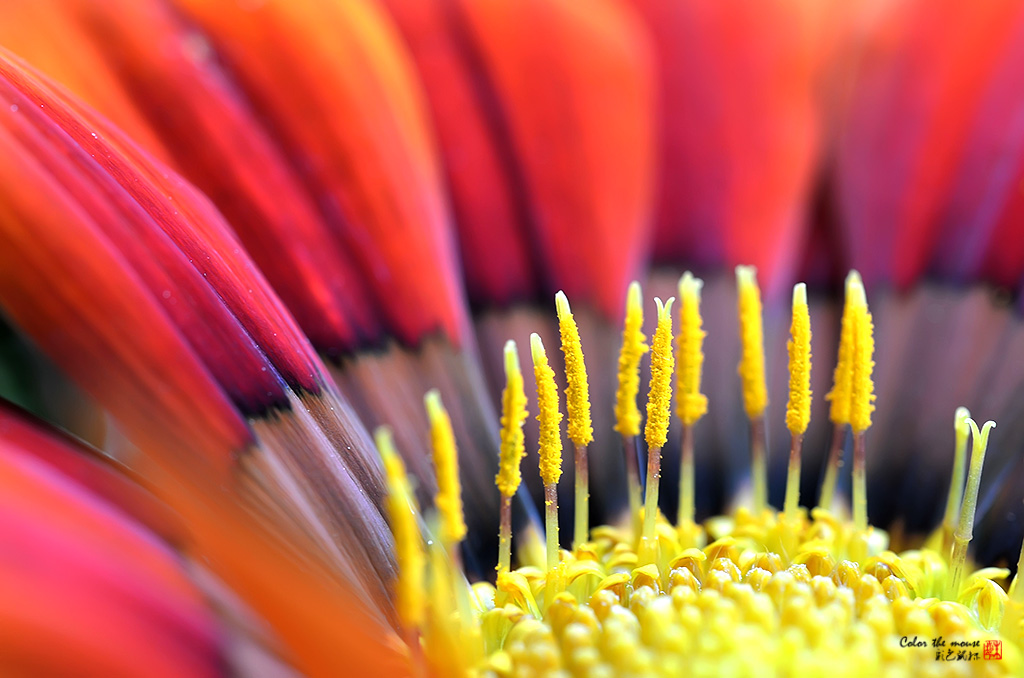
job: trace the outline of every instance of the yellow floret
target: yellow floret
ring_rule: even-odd
[[[755,419],[763,415],[768,403],[766,387],[761,298],[756,279],[756,268],[748,266],[736,266],[738,290],[738,309],[741,343],[741,358],[738,371],[741,378],[744,407],[749,418]]]
[[[398,573],[395,585],[395,605],[401,625],[409,630],[419,628],[423,623],[425,615],[425,583],[424,570],[426,562],[422,539],[417,522],[418,506],[410,487],[404,464],[395,449],[390,429],[379,427],[375,433],[375,441],[383,462],[388,486],[387,510],[395,543],[395,551]]]
[[[577,445],[585,446],[593,440],[588,383],[581,343],[578,329],[565,294],[561,291],[556,294],[556,304],[561,340],[561,349],[564,355],[567,384],[566,393],[566,403],[568,418],[568,437]]]
[[[792,435],[797,436],[807,432],[810,416],[811,396],[810,381],[811,359],[811,334],[808,304],[805,283],[799,283],[794,289],[792,307],[791,338],[787,344],[789,359],[789,399],[787,404],[786,417],[787,426]]]
[[[658,321],[652,344],[651,373],[650,387],[647,406],[647,418],[645,430],[645,437],[649,449],[662,448],[666,442],[670,416],[670,405],[672,393],[672,375],[674,367],[674,358],[672,348],[672,319],[670,311],[674,298],[670,298],[664,306],[659,298],[655,298],[658,309]]]
[[[439,392],[434,388],[426,394],[424,401],[429,416],[431,444],[438,488],[435,504],[441,519],[441,538],[443,542],[451,544],[459,542],[465,537],[467,530],[464,518],[458,464],[458,454],[450,417],[443,404]]]
[[[678,349],[678,368],[676,382],[677,415],[685,425],[693,425],[707,412],[707,397],[700,392],[703,361],[703,341],[706,334],[702,328],[702,319],[700,309],[702,280],[696,278],[689,272],[685,272],[678,284],[680,299],[680,330],[677,341]]]
[[[558,394],[553,371],[549,365],[545,350],[539,335],[534,332],[531,336],[531,348],[537,392],[538,420],[540,424],[539,442],[540,474],[545,485],[557,484],[561,474],[561,464],[562,442],[560,428],[562,415],[559,409]]]
[[[527,401],[524,389],[524,383],[515,342],[509,339],[505,345],[504,354],[506,385],[502,395],[502,413],[501,420],[499,472],[496,477],[497,487],[503,496],[512,497],[521,483],[520,463],[525,454],[523,424],[527,416],[526,405]]]
[[[642,301],[640,285],[635,281],[630,284],[627,295],[627,302],[622,344],[618,364],[618,385],[615,408],[616,422],[614,430],[622,435],[635,436],[639,434],[641,417],[636,401],[639,388],[639,367],[642,356],[648,351],[642,327],[643,323]]]

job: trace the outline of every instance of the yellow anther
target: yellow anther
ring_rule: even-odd
[[[375,433],[375,441],[383,462],[388,486],[387,508],[395,543],[395,550],[398,572],[395,588],[396,609],[401,624],[408,629],[416,629],[423,625],[425,614],[425,583],[424,570],[426,561],[422,539],[417,522],[418,506],[410,487],[404,464],[395,449],[390,429],[379,427]]]
[[[424,400],[430,423],[430,433],[433,458],[438,488],[435,503],[441,522],[440,528],[442,541],[447,544],[456,544],[464,538],[467,530],[464,520],[459,473],[457,448],[450,418],[442,402],[440,394],[435,388],[425,395]]]
[[[658,309],[658,320],[655,334],[652,343],[651,376],[647,408],[647,418],[645,430],[645,438],[649,448],[661,448],[666,444],[670,413],[670,404],[672,392],[671,383],[674,366],[674,358],[672,348],[672,319],[670,311],[674,298],[670,298],[664,306],[660,299],[655,298]]]
[[[852,383],[850,405],[850,424],[855,434],[865,431],[871,426],[871,413],[875,410],[872,375],[874,364],[873,357],[874,345],[872,316],[866,303],[856,309],[854,326],[855,336],[853,355]]]
[[[762,307],[759,288],[756,279],[756,268],[748,266],[737,266],[736,271],[738,290],[738,309],[741,343],[741,358],[738,371],[741,378],[744,407],[749,418],[754,419],[762,416],[767,406],[767,399],[762,319]]]
[[[806,286],[803,282],[794,286],[792,306],[791,337],[787,345],[789,358],[789,399],[787,404],[786,417],[787,427],[794,437],[805,433],[809,425],[811,400],[810,378],[811,362],[811,331]]]
[[[831,402],[830,411],[830,419],[834,424],[841,425],[850,423],[850,407],[853,385],[854,348],[856,337],[856,320],[860,312],[860,307],[866,305],[864,290],[859,273],[854,270],[849,273],[845,282],[845,296],[841,327],[837,362],[833,378],[833,388],[825,397]]]
[[[556,304],[561,340],[561,349],[564,355],[567,384],[566,395],[566,403],[568,418],[568,436],[576,445],[585,446],[593,440],[588,383],[581,343],[578,329],[565,294],[561,291],[556,294]]]
[[[704,359],[703,349],[703,341],[706,334],[703,330],[700,309],[702,280],[696,278],[689,272],[685,272],[678,284],[680,299],[680,329],[677,341],[679,361],[676,384],[677,414],[684,425],[692,425],[707,412],[707,397],[700,392],[702,368]]]
[[[562,442],[560,428],[562,415],[559,409],[558,394],[553,371],[549,364],[543,344],[539,336],[535,332],[531,336],[531,347],[537,391],[538,420],[540,424],[539,440],[540,474],[545,485],[556,485],[561,477],[562,454]]]
[[[523,424],[527,416],[524,383],[515,342],[510,340],[505,343],[504,352],[506,386],[502,395],[502,414],[501,419],[499,472],[496,477],[496,484],[501,494],[506,497],[513,496],[521,483],[520,463],[525,454]]]
[[[639,388],[639,368],[641,357],[649,350],[642,330],[643,320],[641,289],[639,284],[635,281],[629,285],[627,296],[626,315],[624,324],[623,337],[618,363],[618,383],[615,408],[616,422],[614,430],[625,436],[635,436],[639,434],[641,417],[636,401]]]

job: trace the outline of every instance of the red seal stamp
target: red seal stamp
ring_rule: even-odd
[[[986,660],[1002,660],[1002,640],[985,640],[983,646],[983,658]]]

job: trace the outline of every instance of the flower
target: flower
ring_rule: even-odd
[[[217,654],[238,646],[270,648],[247,665],[258,673],[280,658],[305,673],[409,673],[417,664],[473,663],[498,673],[552,657],[586,668],[599,641],[610,659],[647,661],[650,647],[672,650],[681,632],[666,601],[715,630],[701,642],[725,642],[720,626],[745,615],[738,639],[781,668],[802,665],[797,646],[834,621],[854,634],[843,651],[857,658],[903,629],[975,635],[1015,609],[986,569],[949,593],[942,557],[888,554],[867,532],[866,498],[874,522],[896,516],[918,533],[942,510],[935,463],[907,472],[915,445],[947,450],[949,412],[972,396],[1012,415],[1020,375],[999,356],[979,369],[978,346],[1015,346],[1017,321],[982,298],[925,287],[913,297],[883,291],[887,282],[904,289],[926,272],[1017,285],[1023,262],[998,243],[1019,231],[1016,59],[1020,13],[1011,1],[920,22],[926,2],[844,8],[785,0],[770,3],[558,2],[112,2],[46,0],[5,5],[0,58],[0,308],[26,336],[115,419],[123,439],[96,437],[179,516],[184,531],[171,537],[139,517],[116,516],[118,529],[180,539],[181,562],[158,543],[151,558],[173,574],[144,588],[169,595],[181,625],[197,667],[217,671]],[[554,324],[525,305],[560,290],[559,319],[579,324],[567,354],[576,477],[591,476],[561,516],[608,520],[639,491],[621,479],[622,455],[612,428],[575,420],[582,410],[610,419],[618,339],[622,295],[652,248],[658,261],[715,269],[736,263],[758,264],[768,301],[764,322],[750,271],[742,275],[744,389],[727,379],[740,346],[727,281],[709,274],[697,318],[693,276],[681,296],[686,346],[710,336],[707,359],[682,351],[693,426],[665,432],[672,318],[665,305],[651,343],[656,384],[647,415],[649,447],[684,451],[681,528],[665,537],[654,491],[629,532],[597,527],[564,561],[550,540],[543,578],[521,568],[468,594],[457,568],[487,576],[499,541],[530,547],[531,501],[494,487],[499,445],[496,403],[508,337],[554,347]],[[769,462],[786,433],[767,428],[781,375],[785,315],[774,302],[797,272],[833,284],[837,237],[880,300],[872,303],[878,335],[878,414],[872,445],[895,451],[864,464],[864,436],[856,435],[853,527],[824,513],[797,528],[793,489],[827,445],[828,430],[789,425],[808,462],[783,484],[784,465]],[[417,527],[402,508],[414,506],[398,456],[384,450],[387,476],[366,429],[386,423],[414,476],[422,503],[433,504],[435,476],[425,433],[447,421],[458,444],[468,543],[460,552],[452,528],[428,554],[430,614],[416,615]],[[850,422],[862,434],[871,413],[871,315],[857,302],[851,308]],[[698,527],[695,518],[721,510],[737,488],[726,468],[749,456],[740,395],[754,431],[753,511]],[[831,355],[835,307],[812,298],[807,313],[815,338],[793,329],[794,355]],[[1002,523],[1017,491],[1005,482],[984,529],[989,560],[1016,552],[1018,537]],[[36,507],[75,505],[42,488],[70,483],[97,503],[112,490],[81,483],[60,462],[43,468]],[[923,342],[934,305],[950,311],[963,342]],[[459,524],[449,454],[439,479],[447,525]],[[936,515],[912,512],[885,495],[900,481]],[[832,230],[805,217],[817,177]],[[898,364],[945,364],[958,379],[936,372],[904,380]],[[197,606],[178,562],[221,612],[215,619]],[[522,473],[555,506],[557,477]],[[741,653],[678,653],[720,668]],[[676,280],[654,272],[645,286],[667,298]],[[993,449],[1012,449],[1015,431],[1005,425],[993,433]],[[787,576],[777,571],[795,549],[809,558]],[[785,513],[760,512],[786,486]],[[816,369],[807,387],[824,395],[826,370]],[[18,659],[30,670],[57,659],[36,654]],[[152,658],[171,674],[179,657],[172,651]],[[39,535],[54,535],[62,522],[32,522]],[[702,544],[701,538],[728,534],[742,542]],[[824,421],[821,397],[811,403],[810,421]],[[95,641],[95,629],[78,624],[75,637]],[[536,432],[527,428],[525,448],[533,462]],[[117,598],[101,611],[109,617],[126,610]],[[142,670],[142,653],[116,665]],[[943,104],[968,96],[978,110]],[[846,553],[860,569],[828,561]],[[549,541],[560,516],[548,508]],[[432,386],[430,413],[418,400]],[[849,90],[834,84],[857,72]],[[978,490],[973,472],[965,506]]]

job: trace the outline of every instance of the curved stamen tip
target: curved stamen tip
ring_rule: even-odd
[[[510,339],[505,344],[503,352],[504,354],[504,362],[506,377],[512,374],[519,374],[521,371],[516,342]]]
[[[866,299],[866,294],[862,279],[857,270],[852,270],[848,275],[846,279],[846,293],[851,303],[857,306],[862,306],[867,304]]]
[[[675,297],[670,297],[664,304],[659,297],[655,297],[655,301],[657,306],[659,320],[666,319],[671,320],[670,312],[672,305],[675,301]]]
[[[546,360],[546,352],[541,337],[536,333],[531,333],[530,338],[532,360],[536,363],[538,360],[542,359]]]
[[[565,316],[570,316],[572,315],[570,306],[567,297],[563,291],[556,292],[555,298],[557,314],[560,320]]]
[[[443,414],[444,409],[441,400],[439,390],[435,388],[428,391],[424,396],[424,404],[431,422],[433,423],[440,419]]]
[[[792,304],[794,308],[798,306],[807,306],[807,292],[806,283],[796,283],[793,292],[793,299]]]

